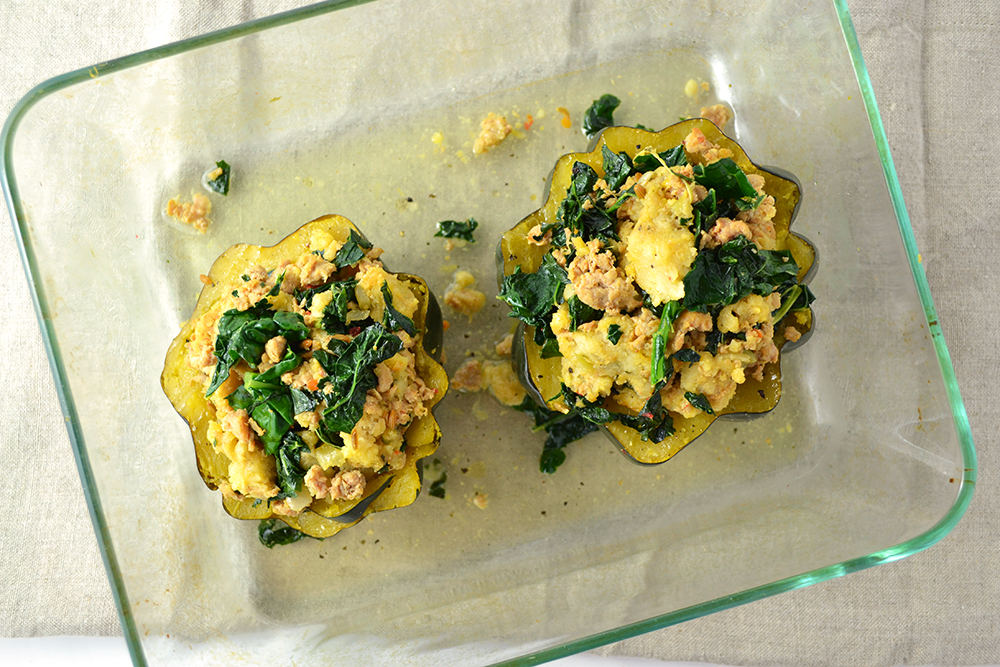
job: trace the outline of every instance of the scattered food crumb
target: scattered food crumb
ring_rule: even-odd
[[[513,335],[512,333],[508,333],[496,344],[495,351],[498,356],[505,357],[510,356],[512,349]]]
[[[444,303],[456,311],[468,315],[471,321],[472,315],[480,311],[485,304],[485,294],[473,288],[476,281],[474,276],[470,272],[463,270],[457,270],[453,276],[453,282],[446,290],[444,294]]]
[[[787,341],[791,342],[795,342],[800,340],[802,334],[795,328],[790,326],[785,328],[784,332],[784,336]]]
[[[709,107],[701,107],[700,116],[709,120],[722,130],[732,118],[732,113],[728,108],[721,104],[717,104]]]
[[[192,193],[192,202],[178,202],[179,196],[168,201],[166,209],[167,215],[176,219],[185,224],[190,225],[200,233],[205,233],[211,223],[209,217],[212,207],[208,197],[199,193]]]
[[[520,405],[526,397],[526,391],[518,380],[508,361],[483,361],[474,358],[466,361],[455,373],[450,381],[450,388],[463,393],[468,393],[489,390],[496,399],[501,403],[508,406]]]
[[[689,98],[696,99],[698,95],[699,89],[697,82],[693,79],[689,79],[686,83],[684,88],[685,96],[686,94]]]
[[[450,322],[447,320],[443,320],[443,331],[446,332],[450,327]]]
[[[207,286],[210,286],[214,284],[214,282],[211,277],[206,275],[202,274],[198,276],[202,283]]]
[[[432,142],[439,145],[443,142],[444,138],[442,132],[436,132],[432,135],[431,140]]]
[[[484,386],[489,389],[496,399],[504,405],[513,407],[521,404],[527,396],[526,391],[517,378],[509,362],[503,361],[498,362],[488,361],[483,366]]]
[[[481,122],[481,131],[474,144],[473,151],[474,154],[480,154],[485,152],[498,145],[511,133],[513,129],[504,116],[499,116],[491,111]]]
[[[481,361],[477,359],[469,359],[455,372],[450,381],[450,388],[456,391],[463,393],[477,392],[483,390],[483,366]]]
[[[524,130],[530,130],[534,122],[534,117],[530,114],[528,114],[524,123]]]
[[[573,125],[570,116],[570,112],[564,107],[557,107],[557,111],[562,115],[561,121],[561,125],[565,128],[569,128]]]
[[[478,508],[484,510],[486,509],[488,502],[487,496],[481,493],[477,493],[473,496],[472,503]]]

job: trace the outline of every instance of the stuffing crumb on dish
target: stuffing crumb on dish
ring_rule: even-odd
[[[466,315],[470,318],[481,310],[485,304],[486,298],[484,293],[473,288],[476,280],[472,273],[460,269],[454,273],[452,282],[445,291],[443,298],[446,305],[458,312]]]
[[[488,503],[488,499],[486,495],[482,493],[476,493],[472,499],[472,504],[478,508],[482,510],[486,510]]]
[[[732,113],[728,108],[721,104],[716,104],[709,107],[702,107],[700,111],[700,116],[709,120],[722,130],[732,118]]]
[[[481,131],[474,144],[473,149],[473,154],[479,154],[487,152],[501,143],[511,133],[513,128],[507,121],[505,117],[491,112],[481,121]]]
[[[508,333],[496,344],[495,349],[496,354],[501,357],[508,357],[511,355],[513,340],[513,333]]]
[[[488,390],[502,404],[513,407],[521,404],[527,395],[525,390],[518,380],[510,364],[505,361],[483,361],[476,359],[469,359],[455,372],[450,381],[451,388],[463,393],[470,393]]]
[[[200,233],[205,233],[212,222],[209,218],[212,208],[211,202],[207,196],[199,193],[192,193],[192,202],[180,202],[178,197],[170,199],[167,203],[166,210],[167,215],[183,223],[191,226]]]

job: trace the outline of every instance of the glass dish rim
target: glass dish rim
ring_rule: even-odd
[[[497,667],[518,667],[536,665],[726,609],[907,557],[939,542],[959,523],[971,500],[977,476],[976,456],[967,415],[926,279],[872,87],[847,5],[847,0],[830,0],[835,7],[864,101],[902,241],[939,362],[962,453],[964,470],[956,500],[946,514],[929,530],[892,547],[671,612],[499,663]],[[21,120],[34,105],[55,91],[107,74],[331,12],[368,3],[374,0],[328,0],[236,25],[62,74],[40,83],[23,96],[12,109],[0,133],[0,178],[22,263],[68,433],[86,501],[132,662],[141,666],[147,665],[136,624],[128,605],[124,582],[101,506],[73,400],[64,383],[64,364],[46,310],[41,278],[34,263],[23,210],[11,161],[15,132]]]

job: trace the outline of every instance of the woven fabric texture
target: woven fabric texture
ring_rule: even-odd
[[[1000,494],[993,483],[998,456],[1000,409],[996,391],[1000,270],[996,213],[1000,208],[1000,127],[1000,4],[989,0],[848,0],[876,94],[917,241],[968,412],[980,465],[978,489],[967,515],[938,546],[909,558],[597,649],[602,654],[739,665],[795,665],[1000,664],[1000,577],[995,576],[1000,564]],[[0,294],[9,314],[0,320],[0,381],[6,397],[0,403],[0,470],[4,471],[5,493],[0,494],[0,516],[6,517],[0,536],[0,636],[115,635],[121,631],[87,509],[6,207],[0,215],[0,264],[7,272]],[[32,86],[63,72],[306,4],[292,0],[260,0],[184,2],[177,0],[122,0],[112,3],[59,0],[5,0],[0,15],[0,113],[3,118]]]

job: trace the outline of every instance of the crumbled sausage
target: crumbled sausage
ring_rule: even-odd
[[[611,312],[628,312],[638,307],[641,302],[631,281],[622,269],[616,266],[615,256],[610,251],[601,251],[600,241],[595,239],[586,244],[590,252],[577,255],[567,269],[569,279],[572,283],[577,297],[585,304],[595,309]]]
[[[717,104],[709,107],[702,107],[700,113],[701,117],[708,119],[715,124],[718,128],[723,129],[732,117],[731,111],[722,104]]]
[[[450,381],[450,387],[455,390],[463,393],[476,392],[482,390],[483,386],[483,367],[481,362],[477,359],[469,359],[455,372]]]
[[[701,248],[714,248],[722,245],[738,236],[743,236],[748,239],[752,239],[752,233],[750,227],[744,222],[740,220],[734,220],[727,218],[719,218],[710,230],[702,236],[701,243]]]

